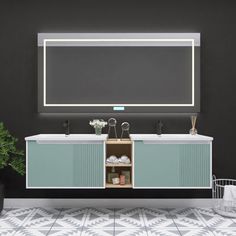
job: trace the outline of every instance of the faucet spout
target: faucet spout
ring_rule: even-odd
[[[157,135],[161,135],[162,134],[163,124],[160,119],[159,121],[158,119],[157,126]]]
[[[65,128],[65,135],[69,135],[70,133],[70,122],[71,121],[67,120],[63,123],[63,127]]]

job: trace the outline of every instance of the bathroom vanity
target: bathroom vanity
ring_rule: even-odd
[[[68,135],[60,134],[40,134],[34,136],[26,137],[26,160],[27,164],[26,177],[26,187],[31,189],[34,188],[51,189],[76,188],[74,189],[85,188],[132,188],[161,189],[165,188],[170,189],[198,189],[211,188],[212,164],[212,137],[200,135],[178,134],[164,134],[159,136],[155,134],[132,134],[130,140],[107,140],[107,135],[81,134],[72,134]],[[121,169],[130,171],[130,183],[123,185],[113,185],[107,182],[107,176],[113,167],[120,174]],[[106,158],[113,154],[120,155],[126,154],[132,161],[128,164],[106,164]]]

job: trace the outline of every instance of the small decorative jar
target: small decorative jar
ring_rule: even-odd
[[[118,185],[120,182],[120,178],[114,178],[113,177],[112,182],[114,185]]]
[[[120,175],[120,185],[125,185],[125,176],[124,175]]]

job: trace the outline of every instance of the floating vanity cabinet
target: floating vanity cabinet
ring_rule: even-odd
[[[136,139],[134,142],[134,188],[196,188],[211,188],[211,178],[212,174],[211,165],[211,139],[200,139],[207,136],[196,136],[189,140],[182,137],[177,137],[170,139],[167,137],[157,139],[153,139],[150,137],[143,137],[144,141],[134,135],[132,139]]]
[[[104,177],[104,144],[103,140],[74,140],[71,138],[67,140],[54,139],[56,140],[27,140],[27,188],[104,188]]]
[[[130,134],[131,140],[107,140],[107,135],[80,134],[62,135],[42,134],[33,136],[26,137],[26,160],[27,164],[26,173],[26,188],[56,188],[60,189],[65,188],[102,188],[135,188],[160,189],[164,188],[171,189],[210,189],[212,185],[212,142],[213,138],[201,135],[177,134],[165,134],[160,136],[153,134]],[[106,159],[113,155],[119,158],[125,154],[130,160],[130,163],[106,163]],[[122,186],[113,184],[112,178],[123,178]]]

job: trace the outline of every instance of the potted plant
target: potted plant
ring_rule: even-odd
[[[0,124],[0,170],[6,167],[10,167],[21,175],[25,175],[25,162],[24,153],[22,150],[18,150],[16,146],[17,140],[18,142],[17,138],[13,137],[9,132],[4,126],[4,125],[1,121]],[[4,194],[4,187],[3,183],[0,183],[0,212],[1,212],[3,208]]]

